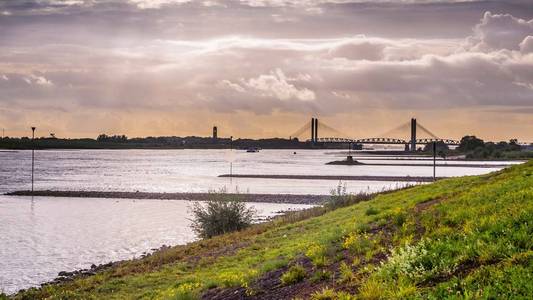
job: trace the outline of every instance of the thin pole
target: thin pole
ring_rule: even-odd
[[[31,191],[33,195],[34,189],[34,158],[35,142],[34,144],[35,133],[34,135],[36,127],[31,127],[32,131],[32,162],[31,179]]]
[[[437,180],[436,179],[436,142],[433,142],[432,149],[433,147],[433,181]]]
[[[233,156],[232,154],[233,148],[232,146],[233,136],[230,136],[230,153],[231,151],[230,156],[230,185],[232,185],[232,164]]]

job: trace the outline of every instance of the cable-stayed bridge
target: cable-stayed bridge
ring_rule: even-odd
[[[421,124],[414,118],[409,121],[398,126],[376,137],[353,138],[326,124],[317,118],[313,118],[292,134],[291,137],[302,137],[310,133],[309,137],[307,141],[315,144],[328,143],[343,143],[366,144],[388,144],[406,145],[406,149],[408,148],[412,150],[416,149],[416,145],[425,144],[432,142],[442,142],[448,145],[459,145],[459,141],[451,139],[439,137]],[[325,132],[324,136],[319,136],[319,132]],[[399,135],[406,138],[398,137]]]

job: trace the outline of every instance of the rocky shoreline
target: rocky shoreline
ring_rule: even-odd
[[[329,198],[329,195],[304,195],[282,194],[256,194],[216,193],[161,193],[139,192],[119,192],[97,191],[65,191],[47,190],[33,191],[25,190],[6,193],[5,195],[12,196],[35,196],[58,197],[81,198],[103,198],[126,199],[166,200],[179,200],[204,201],[216,198],[233,197],[238,197],[241,201],[250,202],[273,203],[286,204],[305,204],[312,205],[321,204]]]
[[[71,271],[63,271],[59,272],[56,278],[47,282],[40,284],[41,288],[42,287],[49,285],[61,284],[67,282],[77,279],[96,275],[97,273],[105,271],[114,267],[121,263],[128,261],[131,261],[131,259],[127,260],[123,260],[112,262],[104,263],[98,265],[92,264],[89,269],[82,269]],[[171,248],[172,247],[167,245],[163,245],[158,248],[154,248],[149,252],[143,252],[139,257],[133,259],[142,259],[150,256],[157,252]]]

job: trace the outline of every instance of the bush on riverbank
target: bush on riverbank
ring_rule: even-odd
[[[201,238],[208,238],[230,232],[237,231],[247,228],[251,225],[256,214],[255,209],[246,207],[246,203],[234,195],[227,195],[222,192],[220,193],[213,193],[211,198],[204,203],[196,202],[191,206],[191,211],[193,215],[192,226],[193,231]]]
[[[375,194],[363,192],[360,192],[356,194],[352,194],[347,192],[347,188],[346,183],[339,182],[336,188],[332,189],[330,192],[330,197],[326,203],[325,202],[325,207],[329,210],[333,210],[339,208],[348,206],[362,201],[366,201],[371,199]]]

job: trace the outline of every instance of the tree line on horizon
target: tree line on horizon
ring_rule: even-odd
[[[305,148],[309,146],[307,142],[301,142],[296,138],[289,139],[279,138],[257,139],[241,139],[219,138],[191,136],[184,137],[170,136],[129,138],[125,135],[113,135],[101,134],[94,138],[76,138],[72,139],[58,138],[54,136],[46,137],[39,137],[34,140],[28,137],[15,138],[11,137],[4,137],[0,139],[0,148],[7,149],[47,149],[59,148],[70,149],[96,149],[109,148],[113,149],[142,148],[224,148],[233,147],[237,148],[250,147],[277,148]],[[533,143],[525,147],[518,144],[517,138],[508,141],[492,142],[487,142],[473,135],[467,135],[462,138],[458,147],[452,150],[443,142],[437,142],[436,146],[438,155],[444,158],[449,156],[464,155],[468,159],[506,159],[533,158]],[[424,152],[432,152],[432,142],[419,149]]]

